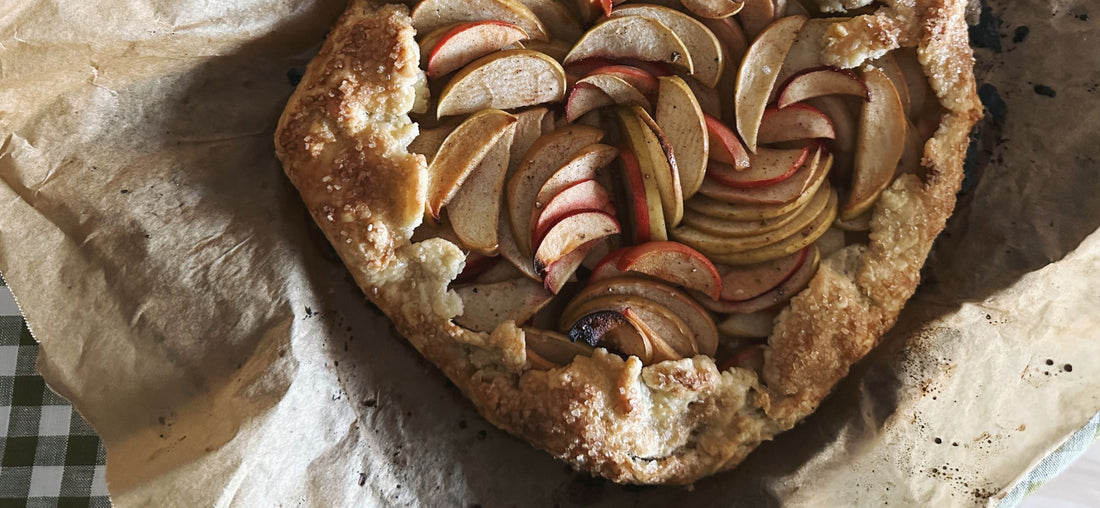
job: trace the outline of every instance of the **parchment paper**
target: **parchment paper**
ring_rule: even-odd
[[[883,343],[804,424],[759,449],[738,470],[699,482],[694,489],[619,487],[578,473],[484,423],[449,383],[391,331],[385,319],[363,299],[312,225],[273,156],[272,129],[294,82],[344,3],[277,0],[225,2],[75,1],[7,2],[0,10],[0,267],[42,347],[38,366],[52,388],[71,400],[101,434],[108,451],[108,488],[118,505],[457,505],[772,504],[868,504],[993,505],[1008,485],[1100,408],[1100,232],[1100,179],[1096,82],[1098,18],[1082,0],[993,1],[972,34],[979,45],[977,76],[989,113],[977,132],[960,205],[925,270],[925,283]]]

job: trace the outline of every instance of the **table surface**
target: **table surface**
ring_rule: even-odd
[[[0,276],[0,506],[10,505],[43,507],[110,506],[105,479],[105,451],[97,435],[67,401],[50,390],[34,368],[39,347],[32,337],[6,284]],[[1094,428],[1086,437],[1083,431],[1035,469],[1020,489],[1019,496],[1004,504],[1012,505],[1022,497],[1027,496],[1018,506],[1022,508],[1063,508],[1100,507],[1100,445],[1089,446],[1099,434]],[[1087,452],[1062,472],[1063,467],[1086,448]],[[1100,426],[1100,418],[1093,418],[1093,428]]]

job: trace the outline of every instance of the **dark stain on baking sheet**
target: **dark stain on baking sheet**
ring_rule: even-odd
[[[985,0],[981,1],[981,11],[978,25],[970,26],[969,33],[972,45],[979,48],[988,48],[998,53],[1002,51],[1000,30],[1002,25],[1002,20],[993,14]]]

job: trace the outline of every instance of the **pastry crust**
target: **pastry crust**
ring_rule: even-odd
[[[399,331],[465,393],[487,420],[576,466],[618,482],[688,484],[704,476],[736,466],[760,443],[789,428],[813,411],[856,360],[862,359],[891,325],[919,282],[919,270],[952,209],[961,180],[968,133],[981,114],[972,73],[973,61],[964,20],[965,3],[958,0],[889,0],[874,13],[836,24],[829,33],[828,56],[834,64],[852,68],[897,46],[914,46],[944,112],[940,126],[924,148],[925,179],[906,174],[896,179],[875,205],[868,246],[850,246],[826,258],[807,289],[797,295],[780,315],[766,353],[762,379],[746,368],[719,372],[712,358],[704,356],[643,366],[637,358],[622,359],[601,349],[562,368],[546,371],[528,369],[522,330],[508,321],[488,335],[457,327],[450,319],[462,312],[460,299],[446,288],[463,266],[465,255],[456,245],[439,238],[411,244],[412,231],[423,220],[428,173],[424,157],[405,150],[418,131],[408,115],[425,83],[406,6],[354,0],[336,24],[286,107],[275,136],[277,154],[309,210],[368,297],[390,317]]]

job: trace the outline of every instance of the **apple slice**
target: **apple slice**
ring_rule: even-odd
[[[700,300],[700,304],[712,311],[722,313],[739,313],[746,314],[764,311],[784,302],[795,296],[807,286],[819,267],[820,255],[816,248],[811,247],[800,267],[778,286],[760,296],[747,300],[738,302],[728,301],[716,301],[704,299]]]
[[[820,110],[808,104],[802,103],[795,103],[781,109],[771,105],[765,110],[758,136],[758,142],[762,144],[781,143],[813,139],[834,139],[836,134],[832,121]]]
[[[508,166],[509,152],[513,136],[510,131],[500,136],[480,162],[472,171],[447,205],[448,216],[453,230],[466,248],[487,255],[496,255],[498,251],[498,227],[497,222],[501,205],[501,194]],[[515,130],[514,122],[508,130]]]
[[[830,67],[819,67],[806,70],[794,75],[783,85],[778,97],[778,106],[781,108],[813,98],[829,95],[848,95],[867,99],[868,91],[866,82],[852,71]]]
[[[435,127],[421,129],[418,134],[408,146],[407,149],[410,153],[418,153],[424,155],[429,162],[433,158],[446,139],[454,130],[459,123],[453,121],[449,121]]]
[[[722,115],[722,95],[717,89],[709,87],[703,84],[698,80],[690,76],[682,77],[699,103],[701,110],[705,113],[712,116],[719,117]]]
[[[748,169],[741,171],[737,171],[731,166],[715,162],[711,163],[707,171],[707,176],[722,184],[734,187],[745,188],[754,188],[775,185],[793,176],[809,159],[810,147],[787,149],[775,149],[763,147],[759,147],[756,154],[750,156],[751,162]]]
[[[906,119],[901,101],[890,79],[880,70],[871,68],[864,71],[864,78],[868,86],[869,100],[864,104],[861,114],[851,187],[847,200],[840,212],[841,219],[851,219],[870,209],[884,189],[889,185],[903,153],[906,142]]]
[[[931,97],[932,92],[920,63],[914,50],[907,48],[900,48],[892,52],[909,90],[909,107],[908,112],[911,118],[915,118],[921,113]]]
[[[718,331],[725,336],[744,338],[765,338],[770,336],[774,328],[775,313],[764,311],[758,311],[745,314],[738,313],[730,314],[717,325]]]
[[[758,263],[786,256],[812,244],[829,228],[836,216],[837,209],[835,196],[819,217],[797,233],[787,237],[778,242],[755,249],[736,252],[727,252],[719,254],[712,254],[708,256],[715,262],[733,265],[738,265]]]
[[[593,74],[577,81],[573,88],[566,105],[566,115],[567,121],[572,122],[584,114],[595,109],[615,104],[631,106],[636,105],[647,109],[650,107],[649,102],[639,90],[623,79],[610,74]]]
[[[675,226],[681,221],[683,212],[683,194],[680,184],[680,179],[672,147],[651,117],[642,108],[636,106],[629,108],[616,108],[617,116],[623,136],[635,155],[644,179],[656,183],[664,219],[667,226]]]
[[[803,24],[808,19],[804,16],[792,16],[777,20],[765,28],[750,46],[739,68],[736,85],[735,104],[738,131],[748,150],[756,152],[757,135],[762,116],[781,67],[788,51]],[[746,7],[762,2],[771,5],[771,0],[751,0]],[[743,10],[741,22],[745,22]]]
[[[650,242],[629,248],[620,257],[617,266],[620,271],[642,273],[683,287],[699,291],[717,300],[722,289],[721,278],[716,268],[703,254],[685,245],[675,242],[665,241],[663,242]]]
[[[838,218],[833,225],[837,228],[843,231],[855,232],[870,231],[870,220],[871,214],[869,210],[868,211],[849,219]]]
[[[497,265],[501,258],[496,256],[487,256],[474,252],[472,252],[467,255],[465,263],[462,270],[451,283],[455,285],[460,285],[470,283],[475,281],[484,273],[494,266]]]
[[[603,131],[592,127],[580,125],[568,125],[562,128],[541,136],[524,155],[522,162],[506,183],[506,193],[512,236],[527,260],[531,259],[531,237],[530,218],[534,209],[537,195],[545,182],[559,169],[583,148],[600,141],[604,135]]]
[[[509,264],[515,268],[523,275],[532,280],[542,282],[542,277],[535,273],[530,254],[524,254],[520,249],[511,231],[511,222],[508,207],[502,206],[497,220],[499,250],[500,256],[507,260]]]
[[[725,65],[724,55],[721,49],[721,44],[717,37],[699,21],[679,11],[663,6],[643,4],[627,4],[613,10],[610,15],[612,19],[620,17],[639,16],[655,20],[665,25],[680,38],[688,52],[694,68],[690,74],[710,88],[716,86]]]
[[[721,355],[721,359],[716,359],[716,368],[721,372],[736,368],[749,370],[755,372],[759,378],[762,374],[765,361],[765,351],[768,347],[763,344],[745,344],[738,347],[727,355]]]
[[[580,316],[567,326],[569,340],[576,342],[584,342],[593,347],[603,347],[630,356],[638,357],[643,364],[647,364],[651,361],[653,353],[652,346],[647,338],[637,329],[632,321],[627,319],[622,313],[610,310],[603,310]]]
[[[517,120],[509,157],[509,176],[518,168],[526,152],[538,139],[543,133],[543,123],[546,118],[553,116],[547,114],[548,110],[544,107],[537,107],[513,113]]]
[[[601,16],[610,16],[613,8],[613,0],[576,0],[577,7],[583,22],[589,22]]]
[[[776,230],[793,220],[801,209],[799,208],[773,218],[745,220],[733,220],[717,218],[692,210],[686,210],[683,224],[704,233],[722,237],[741,237],[752,236]]]
[[[593,240],[581,245],[572,251],[566,254],[545,268],[543,275],[543,279],[544,287],[553,294],[558,294],[562,288],[572,277],[585,258],[603,240]]]
[[[520,324],[526,321],[551,300],[553,295],[544,289],[542,284],[526,278],[518,278],[507,281],[489,284],[472,284],[457,287],[453,289],[463,302],[463,314],[454,318],[454,322],[460,326],[476,331],[490,333],[502,322],[510,320]]]
[[[747,37],[758,39],[772,22],[776,20],[776,15],[775,6],[772,0],[745,0],[745,4],[738,16]]]
[[[830,120],[834,127],[835,137],[829,144],[830,152],[834,157],[835,177],[839,182],[850,178],[851,168],[855,150],[858,127],[858,108],[853,107],[857,102],[862,106],[862,101],[850,101],[844,96],[834,95],[832,96],[824,96],[809,100],[808,103],[822,111]]]
[[[647,298],[630,294],[605,294],[571,302],[563,312],[562,323],[575,322],[582,318],[576,317],[611,311],[621,315],[628,319],[634,326],[650,343],[653,350],[652,362],[656,362],[693,356],[698,353],[698,348],[690,334],[690,328],[687,323],[667,307]]]
[[[776,83],[782,84],[787,82],[791,76],[809,69],[814,69],[826,66],[824,59],[826,39],[826,34],[831,26],[836,23],[836,19],[824,18],[810,18],[803,24],[786,55],[782,66],[779,70]],[[782,85],[773,90],[770,100],[774,101]]]
[[[596,143],[583,148],[579,151],[567,162],[550,176],[539,190],[536,196],[534,205],[535,209],[532,214],[533,219],[539,215],[538,210],[546,206],[555,196],[566,188],[584,180],[595,179],[601,170],[613,162],[618,155],[618,150],[612,146]]]
[[[427,211],[438,220],[440,211],[451,199],[473,169],[479,165],[484,157],[503,136],[511,137],[516,119],[513,115],[494,109],[485,109],[472,115],[459,125],[445,140],[429,164],[428,171],[431,176],[427,200]]]
[[[908,117],[910,113],[910,97],[907,80],[904,73],[898,64],[892,52],[888,52],[876,59],[870,61],[869,64],[881,70],[890,80],[894,86],[903,107],[904,114]]]
[[[422,0],[411,12],[412,26],[419,34],[427,34],[441,27],[455,23],[490,20],[497,20],[516,25],[523,29],[531,39],[549,40],[548,33],[536,15],[522,4],[514,0]]]
[[[681,0],[683,6],[696,15],[703,18],[714,19],[728,18],[740,12],[745,5],[743,1],[735,0]]]
[[[824,234],[816,240],[815,244],[819,250],[822,257],[827,257],[838,251],[844,249],[846,245],[845,232],[838,228],[834,222],[833,227],[828,228]]]
[[[630,65],[613,64],[593,68],[590,72],[585,73],[585,77],[594,75],[603,74],[611,75],[619,78],[625,81],[634,87],[646,97],[651,97],[657,94],[658,88],[658,79],[650,72],[638,67]]]
[[[704,116],[709,138],[709,158],[727,164],[731,164],[737,169],[744,169],[750,166],[749,154],[735,133],[717,118],[708,114]]]
[[[726,53],[725,58],[727,62],[739,62],[743,57],[748,48],[749,44],[741,27],[733,18],[727,17],[719,19],[702,19],[700,20],[719,40]],[[732,66],[727,66],[727,71],[737,72]]]
[[[582,211],[563,218],[549,228],[534,255],[535,271],[542,274],[551,264],[590,241],[617,234],[621,231],[618,221],[612,215],[599,211]],[[584,259],[582,255],[577,263]]]
[[[570,42],[575,41],[580,37],[582,30],[578,19],[567,7],[558,0],[518,0],[533,12],[546,29],[551,39],[556,39]]]
[[[527,40],[517,44],[518,49],[526,49],[536,51],[547,55],[559,63],[563,61],[572,47],[572,43],[561,39],[554,39],[547,41]]]
[[[606,58],[614,60],[631,59],[668,63],[686,70],[689,74],[694,72],[694,66],[689,53],[682,40],[669,28],[660,22],[652,19],[639,16],[627,16],[604,20],[590,28],[576,44],[564,60],[565,64],[589,58]]]
[[[533,227],[533,249],[540,244],[543,238],[552,226],[564,217],[585,211],[600,211],[613,216],[617,213],[615,205],[606,189],[594,179],[589,179],[577,182],[561,191],[550,199],[537,215]]]
[[[685,200],[695,194],[702,183],[709,154],[709,138],[706,120],[699,103],[685,81],[677,76],[659,77],[660,87],[656,108],[655,120],[667,137],[675,155],[683,197]]]
[[[687,214],[689,210],[694,213],[713,218],[719,221],[756,221],[773,219],[791,214],[801,208],[812,197],[813,191],[808,191],[799,196],[795,201],[774,205],[747,205],[723,202],[701,195],[696,196],[685,204],[685,224],[688,219]]]
[[[700,189],[700,193],[708,197],[729,203],[734,203],[754,205],[776,205],[793,201],[802,195],[806,189],[814,186],[818,179],[824,179],[826,172],[820,163],[820,150],[814,152],[814,156],[808,164],[804,164],[792,175],[775,184],[758,187],[735,187],[724,184],[709,174]]]
[[[573,342],[565,335],[552,331],[533,328],[524,328],[524,340],[529,353],[533,351],[540,357],[550,362],[556,366],[563,366],[569,364],[578,356],[592,356],[593,348],[582,342]]]
[[[723,267],[722,274],[723,289],[720,300],[732,302],[739,302],[753,299],[777,287],[797,270],[809,256],[812,247],[807,247],[790,255],[762,263],[741,266]]]
[[[437,111],[439,117],[472,113],[489,108],[502,109],[511,109],[558,101],[564,97],[566,86],[564,70],[558,62],[545,54],[525,49],[514,49],[495,52],[472,62],[456,74],[446,85],[440,95]]]
[[[835,217],[837,195],[830,189],[822,188],[815,194],[814,198],[787,223],[776,229],[750,236],[734,237],[723,237],[687,227],[678,228],[671,231],[673,238],[710,255],[713,260],[720,260],[719,256],[724,257],[742,252],[761,249],[817,227],[818,223],[822,221],[828,209],[832,209]]]
[[[426,71],[429,78],[437,78],[452,72],[479,58],[527,38],[527,33],[517,25],[495,20],[462,23],[452,27],[443,27],[425,37],[420,46],[423,63],[426,63]]]
[[[574,299],[578,301],[610,294],[619,294],[632,295],[648,299],[671,310],[674,314],[681,317],[688,326],[699,353],[713,355],[717,348],[718,338],[714,321],[708,313],[687,294],[661,282],[638,276],[626,275],[606,278],[594,282],[590,279],[589,286],[585,287]]]
[[[660,195],[655,178],[646,178],[641,169],[639,161],[630,147],[622,146],[619,151],[627,194],[627,216],[631,222],[633,237],[633,243],[641,243],[653,240],[667,240],[667,233]]]

